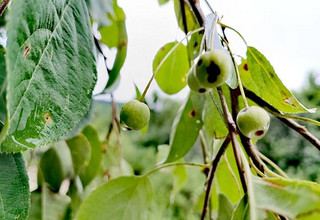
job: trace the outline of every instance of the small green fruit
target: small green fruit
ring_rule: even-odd
[[[120,121],[128,128],[126,129],[135,130],[139,130],[146,126],[147,125],[150,118],[150,111],[147,105],[144,103],[137,100],[133,100],[129,102],[123,105],[123,106],[120,113]]]
[[[194,65],[190,70],[187,76],[187,83],[190,89],[196,92],[201,93],[207,93],[205,92],[209,91],[209,89],[202,86],[201,86],[199,82],[195,76],[195,70]]]
[[[270,118],[267,112],[263,109],[259,107],[255,106],[251,106],[243,109],[238,113],[236,121],[238,127],[242,134],[249,138],[260,139],[265,135],[268,130],[270,123]]]
[[[214,88],[220,86],[226,81],[229,76],[231,72],[231,63],[229,57],[223,51],[217,50],[211,50],[213,51],[208,51],[201,55],[196,65],[195,74],[196,77],[201,85],[208,88]]]

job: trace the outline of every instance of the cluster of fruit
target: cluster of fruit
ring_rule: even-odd
[[[190,89],[199,93],[205,93],[214,88],[221,86],[227,80],[231,73],[232,68],[232,64],[227,54],[219,50],[212,50],[206,52],[201,55],[195,65],[191,67],[187,77],[187,82]],[[270,118],[267,112],[262,108],[255,106],[250,106],[243,109],[238,113],[236,121],[238,128],[242,134],[249,138],[260,139],[265,135],[269,127],[270,122]],[[137,100],[133,100],[125,104],[122,108],[120,114],[120,120],[128,130],[139,130],[147,125],[150,117],[150,110],[146,104]]]

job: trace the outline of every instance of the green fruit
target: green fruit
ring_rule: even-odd
[[[255,106],[251,106],[243,109],[238,113],[236,121],[238,127],[242,134],[249,138],[260,139],[265,135],[268,130],[270,122],[270,118],[267,112],[263,109],[259,107]]]
[[[187,83],[190,89],[196,92],[201,93],[205,93],[210,90],[209,89],[202,86],[201,86],[199,82],[195,76],[194,69],[195,71],[194,65],[190,70],[187,76]]]
[[[132,130],[139,130],[146,126],[147,125],[150,118],[150,111],[147,105],[137,100],[133,100],[129,102],[123,105],[123,106],[120,113],[120,121],[125,125],[127,129]]]
[[[218,50],[214,50],[212,51],[208,51],[201,55],[196,65],[195,75],[201,85],[208,88],[214,88],[220,86],[226,81],[229,76],[231,72],[231,63],[229,57],[222,51]]]

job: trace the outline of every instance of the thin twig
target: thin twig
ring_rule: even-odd
[[[318,139],[303,126],[294,121],[295,120],[279,117],[277,117],[277,118],[289,127],[296,131],[297,132],[307,140],[319,150],[320,150],[320,140]],[[280,111],[279,111],[268,103],[259,97],[253,92],[245,88],[245,92],[248,98],[255,102],[262,107],[265,107],[275,112],[280,113]]]
[[[3,0],[0,5],[0,16],[2,16],[6,8],[10,1],[11,0]]]
[[[213,181],[216,169],[217,169],[218,164],[226,149],[230,142],[230,137],[227,137],[224,141],[217,154],[213,160],[211,166],[210,172],[209,173],[209,177],[207,182],[206,191],[203,209],[202,212],[201,220],[204,220],[208,209],[208,205],[209,203],[212,186]]]
[[[238,170],[243,189],[246,194],[247,191],[247,185],[241,160],[240,156],[239,147],[236,138],[237,128],[235,123],[229,111],[225,97],[222,91],[221,87],[219,87],[217,88],[220,99],[222,105],[226,120],[228,122],[229,136],[230,136],[234,154],[237,165]]]

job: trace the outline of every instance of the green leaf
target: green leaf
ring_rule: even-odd
[[[192,10],[189,5],[185,3],[184,5],[185,7],[185,11],[187,27],[188,31],[194,30],[198,28],[199,26],[199,25],[195,16],[192,11]],[[180,4],[180,0],[174,0],[174,8],[177,21],[179,26],[182,31],[184,31],[183,21],[182,20],[182,14]]]
[[[209,94],[206,95],[203,118],[204,124],[204,129],[206,133],[208,143],[210,144],[210,141],[211,143],[213,137],[217,138],[217,139],[226,137],[228,134],[228,129],[225,122],[223,117],[220,115],[219,111],[223,114],[221,105],[216,89],[213,93]]]
[[[85,168],[80,171],[80,178],[84,187],[89,184],[94,177],[98,174],[101,169],[102,157],[102,144],[99,139],[97,131],[92,127],[88,126],[83,129],[82,134],[86,137],[90,144],[91,152],[91,156],[88,165],[84,167]]]
[[[175,161],[181,158],[186,154],[187,154],[194,144],[198,136],[199,131],[203,125],[202,116],[202,112],[204,104],[205,99],[203,95],[191,92],[188,98],[182,106],[181,106],[173,123],[170,136],[170,144],[171,148],[168,156],[165,162],[167,163]]]
[[[64,220],[67,213],[67,209],[70,202],[70,198],[68,196],[57,193],[55,193],[51,192],[45,185],[42,188],[42,192],[34,191],[31,195],[31,203],[30,214],[27,219],[30,220]]]
[[[269,210],[287,217],[291,219],[299,219],[300,217],[303,219],[309,219],[308,216],[320,216],[320,187],[317,183],[299,180],[290,180],[269,178],[267,179],[263,179],[253,176],[254,186],[255,196],[256,194],[255,200],[259,209],[265,210]]]
[[[157,53],[153,61],[153,72],[155,72],[159,65],[166,56],[167,58],[163,63],[159,70],[156,74],[155,78],[159,86],[165,93],[170,94],[174,94],[178,92],[183,89],[186,85],[186,75],[190,68],[188,58],[188,54],[187,47],[182,44],[178,45],[170,55],[169,52],[178,42],[171,42],[166,44],[162,47],[160,49]]]
[[[100,186],[88,196],[82,204],[79,210],[77,217],[78,220],[104,219],[121,220],[132,220],[141,219],[142,214],[147,210],[150,203],[152,199],[152,187],[149,178],[146,176],[127,176],[111,180],[104,184]]]
[[[111,24],[112,22],[110,18],[110,17],[114,16],[113,3],[114,5],[115,0],[107,0],[109,1],[101,0],[86,0],[90,14],[90,15],[94,21],[98,24],[99,27],[103,26],[107,26]]]
[[[218,215],[217,220],[230,220],[232,218],[233,206],[227,197],[223,194],[219,194],[218,198],[219,200],[219,204]]]
[[[240,201],[236,207],[233,213],[232,214],[232,220],[251,220],[250,217],[250,207],[248,202],[248,198],[247,193]]]
[[[76,125],[88,110],[96,77],[95,60],[93,54],[93,43],[87,8],[84,0],[76,0],[48,1],[36,0],[30,1],[18,0],[11,3],[8,20],[7,63],[8,78],[7,99],[7,107],[9,118],[9,129],[6,137],[1,146],[1,151],[8,152],[15,152],[45,145],[56,140]],[[43,9],[40,14],[39,8]]]
[[[6,73],[5,54],[5,50],[1,45],[0,48],[0,133],[6,119],[6,111],[7,113],[6,106],[6,84],[7,86],[6,77]]]
[[[312,111],[305,108],[283,84],[276,74],[273,68],[267,59],[258,50],[253,47],[248,47],[247,52],[247,61],[244,60],[242,64],[239,66],[239,70],[242,82],[245,87],[253,92],[274,107],[280,111],[287,113],[312,112]]]
[[[165,4],[169,2],[169,0],[158,0],[158,3],[160,6]]]
[[[113,11],[109,11],[107,15],[110,21],[109,25],[102,26],[99,30],[101,35],[101,42],[105,44],[110,48],[117,48],[117,53],[113,65],[109,73],[109,78],[105,90],[110,89],[116,82],[119,77],[121,69],[124,63],[126,57],[127,51],[127,41],[128,43],[125,21],[126,17],[124,11],[117,5],[117,1],[113,0]]]
[[[45,182],[48,183],[48,186],[52,191],[57,192],[59,191],[62,181],[66,178],[71,176],[73,172],[72,167],[71,155],[67,145],[64,141],[59,141],[61,142],[57,142],[42,155],[40,159],[39,166],[39,171],[40,179],[44,179]]]
[[[0,154],[0,219],[11,220],[22,219],[26,219],[29,209],[30,198],[28,178],[24,163],[24,161],[21,153],[16,154]]]
[[[83,201],[83,196],[84,198],[83,191],[83,186],[79,177],[78,175],[77,177],[76,177],[70,181],[70,183],[69,190],[67,194],[71,199],[70,208],[71,206],[71,213],[70,213],[72,217],[75,217],[78,210],[80,206]]]
[[[93,42],[87,8],[84,0],[68,0],[54,1],[32,0],[28,1],[18,0],[12,2],[8,16],[7,64],[8,77],[7,98],[7,107],[9,119],[9,129],[6,138],[2,143],[0,150],[6,152],[16,152],[45,145],[56,140],[76,125],[88,110],[92,96],[92,91],[96,81],[96,74],[95,59],[93,53]]]
[[[87,166],[88,166],[91,156],[91,150],[90,143],[84,134],[79,134],[79,135],[66,141],[71,153],[72,163],[73,161],[74,174],[77,175]]]

